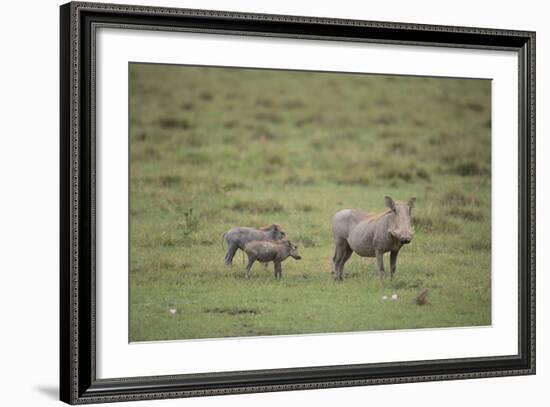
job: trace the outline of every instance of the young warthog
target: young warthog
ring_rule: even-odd
[[[247,278],[250,278],[251,269],[255,261],[257,260],[263,263],[273,261],[274,265],[274,272],[275,278],[282,278],[282,269],[281,262],[288,258],[290,256],[297,260],[301,259],[297,246],[289,240],[283,239],[284,240],[272,241],[253,241],[246,244],[244,250],[248,257],[247,274]]]
[[[222,237],[222,249],[223,247],[223,239],[225,238],[228,248],[225,258],[226,265],[231,266],[233,258],[238,248],[239,249],[244,250],[245,244],[252,241],[279,240],[286,237],[285,233],[277,224],[273,224],[259,229],[247,227],[236,227],[226,232]]]
[[[391,280],[395,273],[398,253],[402,246],[411,242],[414,232],[411,224],[412,220],[412,210],[415,205],[416,198],[412,198],[406,203],[395,202],[391,197],[385,197],[385,206],[390,208],[384,212],[375,214],[355,209],[344,209],[335,214],[333,220],[333,231],[335,242],[335,253],[333,257],[334,269],[334,279],[343,281],[343,270],[346,262],[354,252],[363,257],[376,257],[381,280],[384,276],[384,265],[383,254],[390,251]]]

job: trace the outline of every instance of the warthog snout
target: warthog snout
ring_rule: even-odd
[[[414,232],[412,231],[407,232],[401,231],[390,231],[390,234],[397,240],[402,244],[406,244],[410,243],[413,239]]]

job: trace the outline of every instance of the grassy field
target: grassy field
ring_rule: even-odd
[[[490,81],[478,80],[293,72],[132,64],[130,70],[131,227],[130,312],[130,341],[137,341],[484,325],[491,324],[491,193]],[[334,282],[331,275],[333,251],[331,217],[339,209],[356,207],[372,211],[383,211],[385,194],[402,201],[416,196],[415,239],[400,252],[395,280],[380,282],[375,259],[363,259],[354,254],[346,266],[345,282]],[[283,262],[283,280],[275,281],[272,267],[254,266],[251,280],[245,279],[243,256],[238,251],[232,269],[223,265],[222,233],[235,226],[261,226],[277,222],[299,246],[303,259]],[[427,288],[429,304],[417,305],[414,298]],[[381,299],[396,293],[397,301]],[[389,253],[384,260],[389,271]]]

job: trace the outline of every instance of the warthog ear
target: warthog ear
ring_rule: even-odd
[[[278,229],[279,231],[279,226],[276,224],[272,224],[271,226],[273,230],[277,231]]]
[[[395,210],[395,204],[394,200],[390,197],[389,196],[385,196],[385,206],[391,209],[391,210]]]
[[[409,199],[408,204],[411,209],[413,209],[415,207],[416,199],[415,197],[411,197],[413,198]]]

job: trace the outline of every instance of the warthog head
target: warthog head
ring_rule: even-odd
[[[271,225],[261,229],[268,231],[269,231],[272,240],[281,240],[285,238],[286,238],[286,233],[281,229],[279,225],[275,224]]]
[[[404,203],[394,201],[391,197],[387,196],[385,198],[385,206],[389,208],[394,214],[391,222],[389,226],[389,233],[402,244],[407,244],[411,242],[414,234],[414,230],[412,226],[412,210],[415,205],[416,198],[411,198],[408,202]]]
[[[298,250],[298,249],[297,245],[292,242],[287,240],[286,243],[289,249],[289,255],[295,259],[298,260],[302,259],[301,258],[301,256]]]

